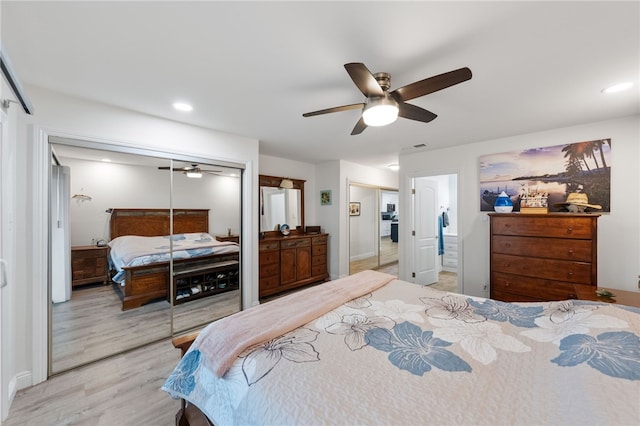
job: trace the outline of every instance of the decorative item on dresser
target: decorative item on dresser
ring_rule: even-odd
[[[99,247],[95,246],[73,246],[71,250],[72,288],[82,284],[98,283],[106,284],[109,280],[108,263],[108,254],[109,248],[103,246]]]
[[[544,215],[530,214],[511,214],[489,213],[491,223],[490,228],[490,267],[491,271],[490,298],[508,302],[577,299],[581,287],[588,286],[595,291],[597,280],[597,214],[582,214],[552,213]]]

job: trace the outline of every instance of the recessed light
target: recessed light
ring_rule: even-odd
[[[110,162],[112,161],[108,158],[102,158],[101,161],[104,162]]]
[[[173,104],[173,106],[176,110],[183,111],[187,112],[192,111],[193,107],[190,105],[186,103],[181,102],[177,102]]]
[[[624,82],[606,88],[601,91],[604,93],[608,93],[606,94],[614,93],[626,90],[632,87],[634,83],[630,82]]]
[[[391,164],[387,167],[390,169],[394,171],[400,170],[399,169],[399,165],[397,164]]]

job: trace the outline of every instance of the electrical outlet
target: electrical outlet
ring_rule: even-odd
[[[486,292],[488,290],[488,286],[486,283],[483,288],[484,291]],[[640,286],[640,283],[639,284]]]

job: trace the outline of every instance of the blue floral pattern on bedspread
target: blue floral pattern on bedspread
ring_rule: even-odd
[[[430,371],[432,366],[445,371],[462,371],[471,372],[471,367],[463,359],[443,348],[452,344],[434,337],[432,331],[423,331],[419,327],[408,322],[403,322],[392,329],[376,328],[369,330],[366,334],[366,340],[372,347],[385,352],[389,352],[389,359],[391,363],[402,370],[406,370],[415,375],[421,376],[426,372]]]
[[[175,397],[193,398],[199,401],[212,401],[211,392],[220,392],[232,395],[227,408],[232,412],[256,386],[269,388],[296,378],[289,367],[295,365],[313,371],[329,359],[339,364],[351,356],[375,358],[378,369],[385,364],[419,377],[452,373],[459,376],[477,377],[476,372],[492,365],[499,370],[507,358],[513,364],[520,357],[533,360],[544,354],[543,362],[535,368],[548,368],[585,369],[623,381],[640,381],[640,340],[637,323],[632,326],[622,318],[635,318],[636,310],[606,304],[572,301],[529,303],[509,303],[430,290],[417,291],[413,298],[397,299],[377,296],[377,292],[355,299],[309,323],[269,341],[246,349],[223,378],[217,379],[201,362],[201,354],[194,345],[164,384],[163,389]],[[618,308],[627,312],[627,316],[615,314]]]

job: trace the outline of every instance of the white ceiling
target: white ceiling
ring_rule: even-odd
[[[260,153],[314,163],[340,159],[380,167],[397,162],[398,153],[409,151],[419,143],[431,149],[573,125],[640,113],[640,2],[280,2],[15,2],[1,1],[2,41],[22,82],[157,116],[260,139]],[[384,128],[368,128],[359,136],[349,136],[360,115],[357,110],[304,118],[301,113],[365,100],[342,66],[349,62],[364,62],[372,72],[390,72],[392,89],[467,65],[474,73],[471,80],[410,102],[436,113],[439,117],[428,124],[402,119]],[[605,86],[624,81],[634,81],[633,90],[609,96],[600,93]],[[177,100],[187,101],[195,107],[191,114],[174,111],[170,105]]]

